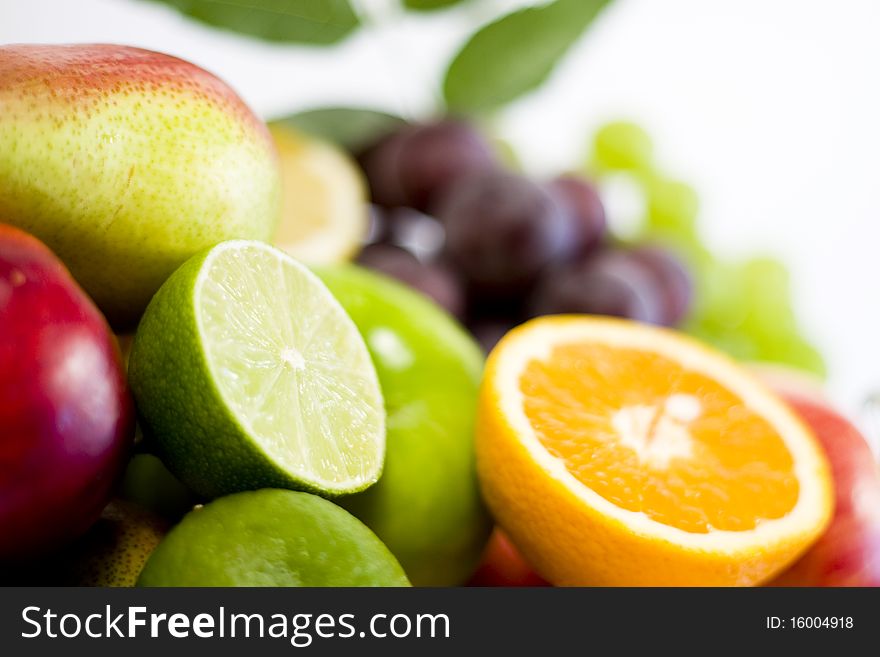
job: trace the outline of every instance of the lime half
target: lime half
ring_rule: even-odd
[[[279,250],[260,242],[228,241],[193,257],[170,277],[153,298],[138,328],[130,356],[129,379],[141,416],[169,468],[193,490],[207,497],[266,487],[303,489],[331,496],[364,490],[377,480],[381,472],[385,448],[385,418],[382,394],[370,356],[357,328],[323,283],[309,270]]]

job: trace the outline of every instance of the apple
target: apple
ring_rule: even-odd
[[[53,550],[86,531],[100,515],[123,468],[133,438],[134,412],[118,347],[106,321],[54,254],[36,239],[14,228],[0,224],[0,565]]]
[[[0,219],[34,234],[56,253],[117,329],[132,328],[153,295],[168,275],[193,254],[228,238],[271,240],[280,211],[280,173],[274,146],[266,126],[225,83],[198,66],[165,54],[120,45],[0,45]]]
[[[526,587],[549,586],[551,585],[536,573],[502,530],[496,526],[484,551],[481,563],[468,583],[469,586],[486,587]]]
[[[880,468],[868,444],[856,427],[836,411],[808,380],[801,381],[795,376],[782,377],[774,375],[765,379],[813,431],[826,452],[835,482],[835,512],[827,532],[791,566],[768,584],[776,586],[880,586]]]
[[[473,436],[478,388],[483,366],[483,355],[474,341],[452,317],[424,296],[391,279],[355,266],[322,267],[316,271],[356,324],[364,338],[377,371],[387,411],[387,438],[385,463],[381,479],[366,491],[341,498],[337,501],[374,531],[398,559],[415,586],[449,586],[462,584],[475,569],[492,527],[481,498],[476,477]]]

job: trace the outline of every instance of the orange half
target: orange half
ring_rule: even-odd
[[[506,335],[489,357],[483,382],[477,436],[478,471],[487,502],[499,522],[543,577],[560,585],[755,585],[779,572],[820,535],[830,518],[833,498],[829,469],[816,439],[779,398],[726,357],[681,334],[621,320],[559,316],[536,319]]]

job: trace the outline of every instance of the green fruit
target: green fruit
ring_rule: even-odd
[[[64,552],[61,581],[67,585],[105,587],[133,587],[145,562],[164,536],[169,525],[160,517],[132,503],[116,500],[105,508],[100,518],[87,533]]]
[[[124,499],[137,504],[169,520],[176,521],[191,509],[198,501],[197,497],[166,468],[159,458],[152,454],[143,453],[132,456],[126,469],[120,488],[120,496]]]
[[[700,340],[726,353],[735,359],[743,361],[752,361],[759,358],[759,347],[750,335],[741,331],[720,329],[716,327],[707,328],[703,326],[691,325],[687,329],[688,333]]]
[[[626,121],[614,121],[606,124],[599,128],[594,136],[593,147],[593,158],[598,170],[628,170],[644,172],[650,171],[653,166],[653,142],[645,130],[636,124]]]
[[[785,342],[777,351],[776,360],[812,373],[824,378],[828,373],[827,365],[821,353],[811,344],[800,336]]]
[[[650,137],[638,126],[625,122],[613,122],[602,127],[596,133],[590,167],[600,174],[622,170],[643,189],[645,201],[645,221],[639,233],[640,240],[658,243],[675,251],[694,274],[695,287],[694,304],[684,330],[738,359],[782,362],[821,375],[825,375],[825,364],[820,353],[800,336],[791,299],[789,275],[783,264],[771,258],[755,257],[740,264],[718,261],[701,241],[698,229],[699,199],[695,190],[687,183],[666,177],[654,170],[652,162],[653,153]]]
[[[129,364],[129,379],[145,429],[167,467],[195,492],[209,499],[232,492],[268,487],[306,489],[330,496],[359,491],[375,483],[381,472],[385,447],[385,411],[376,372],[358,329],[329,291],[314,274],[281,251],[260,242],[229,241],[191,258],[165,282],[146,310],[135,337]]]
[[[283,490],[264,489],[224,497],[190,513],[172,530],[153,553],[143,570],[138,582],[138,586],[295,586],[299,587],[408,586],[406,576],[395,558],[370,530],[346,511],[326,500],[309,494]]]
[[[743,283],[742,270],[738,264],[716,261],[712,265],[701,270],[697,281],[698,293],[694,315],[703,324],[721,333],[740,330],[750,310],[750,301]]]
[[[473,572],[491,527],[478,492],[473,451],[473,425],[483,358],[479,348],[453,319],[422,296],[389,279],[350,265],[318,271],[322,278],[354,320],[366,340],[381,382],[387,410],[387,455],[381,481],[365,492],[339,501],[373,529],[397,557],[415,585],[458,585]]]
[[[696,225],[699,209],[699,199],[694,189],[685,182],[659,177],[652,177],[644,183],[647,206],[647,230],[667,236],[687,245],[699,242]]]
[[[751,258],[741,266],[742,283],[745,294],[749,301],[749,312],[744,323],[744,329],[764,341],[773,341],[780,337],[786,337],[797,332],[796,319],[790,300],[790,276],[784,265],[778,261],[767,257]]]
[[[116,327],[132,327],[161,283],[191,255],[224,239],[239,238],[270,240],[280,211],[280,176],[272,142],[264,125],[226,84],[195,65],[163,54],[117,45],[16,45],[0,47],[0,218],[28,231],[51,247]]]
[[[490,139],[490,143],[499,162],[506,168],[512,171],[519,172],[524,172],[522,160],[513,144],[509,141],[500,137],[496,136]]]

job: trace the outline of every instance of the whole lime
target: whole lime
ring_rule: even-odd
[[[387,421],[386,456],[383,474],[379,482],[367,491],[340,499],[340,503],[371,527],[397,557],[414,585],[459,585],[473,572],[490,532],[489,519],[481,501],[475,474],[473,432],[478,387],[484,362],[480,349],[454,319],[421,295],[389,279],[352,265],[321,269],[317,272],[352,318],[365,339],[378,374],[386,406]]]
[[[151,555],[138,580],[138,586],[323,586],[330,587],[371,586],[408,586],[408,581],[398,562],[377,537],[359,521],[343,509],[324,499],[310,494],[278,489],[263,489],[223,497],[191,512],[170,532]]]

